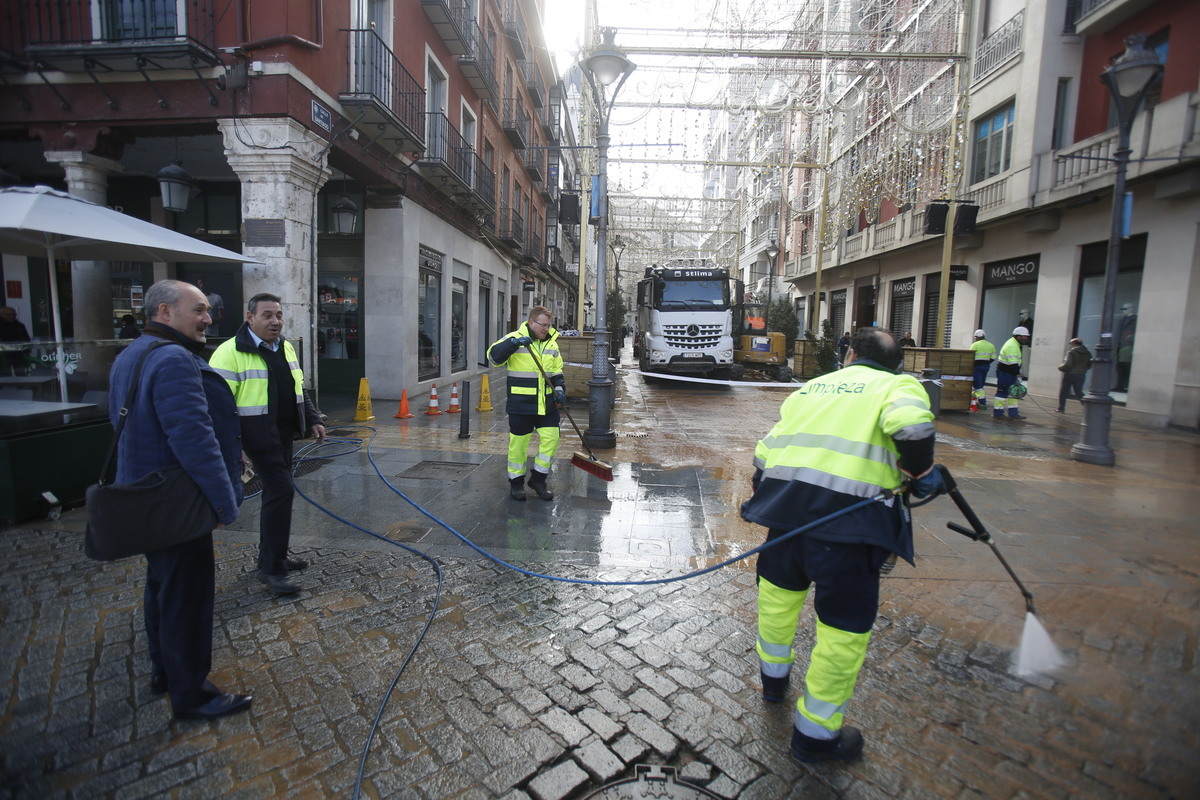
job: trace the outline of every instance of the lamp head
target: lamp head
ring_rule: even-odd
[[[182,161],[177,159],[162,169],[157,173],[164,208],[169,211],[182,213],[187,210],[189,197],[191,190],[194,185],[194,179],[182,166]]]
[[[1125,99],[1130,99],[1147,90],[1161,76],[1164,69],[1156,54],[1145,47],[1146,35],[1141,33],[1128,36],[1125,41],[1126,51],[1106,69],[1101,78],[1115,96]]]
[[[778,256],[780,249],[775,239],[771,239],[769,244],[765,250],[765,252],[769,259],[773,260]]]
[[[344,194],[331,206],[330,210],[333,220],[333,229],[336,234],[347,235],[354,233],[358,212],[357,206]]]
[[[625,57],[624,52],[615,46],[615,28],[603,28],[602,33],[604,40],[600,47],[591,54],[585,61],[585,66],[603,86],[611,85],[623,75],[633,71],[635,64]]]

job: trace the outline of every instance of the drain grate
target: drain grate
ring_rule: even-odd
[[[332,459],[322,458],[307,459],[296,465],[293,470],[293,477],[299,477],[308,474],[332,462]],[[262,491],[262,486],[261,479],[257,474],[249,481],[244,484],[244,495],[248,497]]]
[[[393,477],[444,482],[457,481],[464,478],[477,468],[479,464],[447,461],[423,461],[397,474]]]

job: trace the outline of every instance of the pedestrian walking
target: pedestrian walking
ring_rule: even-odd
[[[239,434],[233,398],[221,376],[203,360],[206,327],[211,324],[206,297],[194,285],[169,279],[152,285],[144,297],[148,320],[143,334],[114,359],[109,381],[111,397],[126,398],[136,365],[145,356],[137,392],[126,417],[125,429],[118,442],[116,483],[130,483],[166,467],[181,464],[210,501],[222,526],[236,520],[241,497]],[[173,714],[178,718],[211,719],[249,708],[252,696],[225,692],[210,682],[215,585],[215,563],[212,534],[189,541],[146,553],[147,568],[143,610],[151,667],[150,690],[154,695],[169,692]],[[115,426],[121,411],[121,402],[110,403],[110,418]],[[151,348],[162,340],[176,345]]]
[[[1005,342],[999,353],[997,368],[997,386],[993,408],[993,419],[1004,419],[1006,410],[1008,419],[1024,419],[1019,413],[1018,398],[1012,395],[1012,387],[1018,383],[1020,377],[1023,357],[1022,347],[1030,344],[1029,330],[1021,325],[1013,329],[1013,336]]]
[[[306,569],[308,561],[288,556],[295,489],[292,477],[293,441],[311,434],[321,444],[327,436],[319,413],[304,388],[304,377],[293,345],[282,336],[284,321],[280,297],[262,292],[251,297],[244,322],[234,337],[222,343],[214,352],[209,362],[227,382],[236,402],[244,450],[263,484],[257,578],[278,595],[297,593],[301,587],[287,573]]]
[[[985,387],[987,375],[996,357],[996,347],[986,339],[986,331],[978,328],[974,333],[974,340],[970,348],[974,353],[974,362],[972,382],[972,394],[978,408],[983,409],[987,407],[986,391]]]
[[[845,369],[809,381],[782,403],[779,421],[756,447],[752,497],[741,507],[742,518],[768,527],[768,541],[885,491],[896,491],[908,482],[915,497],[927,497],[943,488],[941,473],[933,468],[935,429],[927,393],[915,378],[900,372],[902,349],[887,330],[863,327],[854,334]],[[899,557],[913,563],[911,517],[901,497],[893,495],[765,550],[758,557],[758,642],[763,698],[769,702],[782,702],[788,690],[799,616],[811,588],[814,598],[817,643],[809,655],[804,692],[797,702],[790,747],[792,755],[802,761],[841,760],[859,757],[864,746],[861,731],[842,722],[864,659],[878,605],[880,576]]]
[[[487,357],[492,366],[508,365],[506,411],[509,417],[510,430],[507,472],[512,500],[523,501],[527,498],[524,489],[529,444],[535,431],[540,442],[527,483],[542,500],[553,500],[553,495],[547,486],[547,480],[560,438],[560,421],[559,406],[566,402],[565,378],[563,374],[563,362],[557,345],[558,331],[552,327],[552,314],[546,307],[536,306],[530,310],[528,319],[516,330],[507,334],[489,347]]]
[[[1083,387],[1087,372],[1092,368],[1092,355],[1080,338],[1071,338],[1070,343],[1070,348],[1058,368],[1062,375],[1057,409],[1057,413],[1065,413],[1066,400],[1073,394],[1078,400],[1083,401]]]

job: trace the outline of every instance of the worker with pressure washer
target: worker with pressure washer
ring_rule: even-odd
[[[1004,419],[1006,409],[1008,419],[1025,419],[1018,412],[1019,397],[1024,396],[1024,388],[1019,382],[1023,357],[1022,347],[1031,344],[1030,330],[1023,326],[1018,326],[1013,330],[1013,334],[1000,349],[997,367],[997,386],[993,408],[993,419]]]
[[[853,335],[845,368],[809,381],[782,403],[779,420],[755,450],[754,494],[741,508],[742,518],[768,527],[768,541],[857,504],[862,507],[764,550],[758,557],[758,649],[764,700],[776,704],[786,697],[800,612],[811,588],[816,616],[816,644],[810,655],[803,695],[798,699],[790,747],[792,755],[803,762],[857,758],[864,748],[861,731],[842,722],[863,662],[878,607],[880,577],[900,557],[913,563],[913,539],[910,515],[900,491],[907,482],[914,497],[928,497],[944,488],[941,472],[933,468],[935,430],[927,393],[914,377],[901,373],[902,350],[890,332],[876,328],[861,328]],[[880,499],[861,506],[864,498]]]
[[[546,483],[560,440],[560,420],[559,407],[567,401],[562,359],[557,345],[558,331],[552,327],[552,313],[542,305],[530,309],[528,320],[516,330],[507,334],[488,348],[488,362],[495,366],[506,364],[508,369],[506,411],[509,417],[510,430],[507,471],[512,500],[523,501],[527,498],[524,489],[529,444],[534,432],[538,434],[539,446],[527,482],[541,500],[552,501],[553,495]]]

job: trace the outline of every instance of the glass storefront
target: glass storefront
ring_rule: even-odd
[[[451,305],[451,372],[464,371],[467,367],[467,338],[466,333],[468,317],[468,306],[467,299],[468,281],[456,277],[452,282]]]
[[[1033,254],[1011,259],[983,264],[983,297],[980,326],[987,334],[987,340],[993,344],[998,351],[1011,336],[1015,327],[1024,325],[1030,332],[1031,338],[1038,335],[1035,327],[1036,313],[1037,283],[1040,268],[1040,254]],[[1030,347],[1023,347],[1023,366],[1022,377],[1028,378]],[[995,375],[993,366],[990,376]]]
[[[317,345],[319,358],[332,359],[357,360],[361,358],[360,337],[361,307],[360,303],[362,278],[355,276],[336,276],[326,275],[319,281],[318,292],[320,312],[318,320]]]
[[[902,337],[907,333],[911,333],[914,306],[915,286],[915,276],[891,281],[891,303],[889,329],[897,338]]]
[[[420,265],[417,297],[418,331],[418,379],[423,381],[440,377],[440,308],[442,284],[443,255],[423,246],[420,249]]]
[[[1113,329],[1116,365],[1111,392],[1124,394],[1129,389],[1133,363],[1140,292],[1147,239],[1145,234],[1130,237],[1122,242],[1116,283]],[[1075,332],[1094,353],[1100,337],[1107,252],[1107,241],[1083,246],[1081,254],[1081,271]]]

